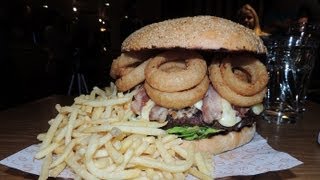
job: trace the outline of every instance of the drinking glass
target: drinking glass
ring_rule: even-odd
[[[289,28],[287,33],[288,35],[299,36],[304,39],[311,39],[315,40],[315,39],[319,40],[320,38],[320,25],[319,23],[315,23],[305,22],[303,23],[292,23]]]
[[[318,43],[314,39],[308,38],[308,39],[301,36],[287,36],[285,37],[280,37],[269,40],[266,44],[268,49],[267,58],[267,67],[269,74],[269,81],[267,94],[265,100],[265,110],[263,114],[264,118],[270,122],[283,123],[292,123],[301,118],[302,114],[305,110],[305,104],[308,86],[311,74],[315,64],[315,59],[317,52]]]

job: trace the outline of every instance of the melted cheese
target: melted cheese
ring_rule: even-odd
[[[202,100],[199,101],[194,104],[194,108],[195,107],[199,110],[203,109],[202,108],[203,102]]]
[[[257,115],[259,115],[261,112],[262,114],[262,112],[264,109],[263,103],[262,105],[261,103],[253,106],[252,105],[252,109],[251,107],[253,113]]]
[[[233,126],[241,120],[241,118],[240,117],[236,117],[236,111],[234,110],[233,109],[230,103],[224,99],[221,99],[222,109],[222,118],[219,120],[218,120],[220,124],[226,127],[230,127]]]

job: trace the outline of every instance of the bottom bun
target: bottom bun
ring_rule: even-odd
[[[247,143],[252,139],[256,131],[256,125],[254,124],[250,127],[245,127],[240,130],[242,131],[237,131],[229,132],[228,134],[224,135],[217,135],[207,139],[204,139],[193,141],[192,142],[195,142],[196,146],[196,150],[206,152],[208,152],[212,154],[219,154],[226,151],[234,149]],[[190,142],[191,141],[184,141],[183,146],[187,147]]]

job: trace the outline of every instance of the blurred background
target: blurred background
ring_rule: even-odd
[[[286,33],[290,24],[305,18],[313,22],[320,22],[320,2],[316,0],[270,0],[266,1],[260,0],[173,0],[60,0],[12,0],[5,2],[1,2],[0,13],[0,109],[4,109],[53,94],[72,95],[79,95],[79,83],[81,92],[90,91],[93,86],[108,86],[112,80],[109,76],[109,70],[112,60],[120,54],[120,48],[122,40],[135,30],[145,25],[162,20],[179,17],[199,15],[213,15],[226,18],[238,22],[243,22],[243,17],[239,15],[239,9],[249,3],[255,10],[260,20],[261,29],[267,33],[273,35]],[[319,88],[319,67],[315,68],[311,88]],[[318,96],[310,96],[316,100]]]

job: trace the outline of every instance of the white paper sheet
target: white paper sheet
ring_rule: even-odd
[[[302,164],[302,162],[293,157],[286,153],[277,151],[275,150],[267,144],[267,141],[258,134],[255,134],[253,140],[249,143],[239,148],[221,154],[214,157],[215,167],[215,171],[214,173],[216,178],[222,177],[242,175],[253,175],[262,173],[270,171],[276,171],[280,170],[289,169],[298,165]],[[41,161],[33,158],[39,148],[39,145],[32,145],[0,161],[0,164],[23,171],[34,174],[39,174],[41,167]],[[59,177],[69,178],[73,178],[73,174],[69,169],[65,169],[60,175]],[[188,178],[192,179],[191,177]]]

